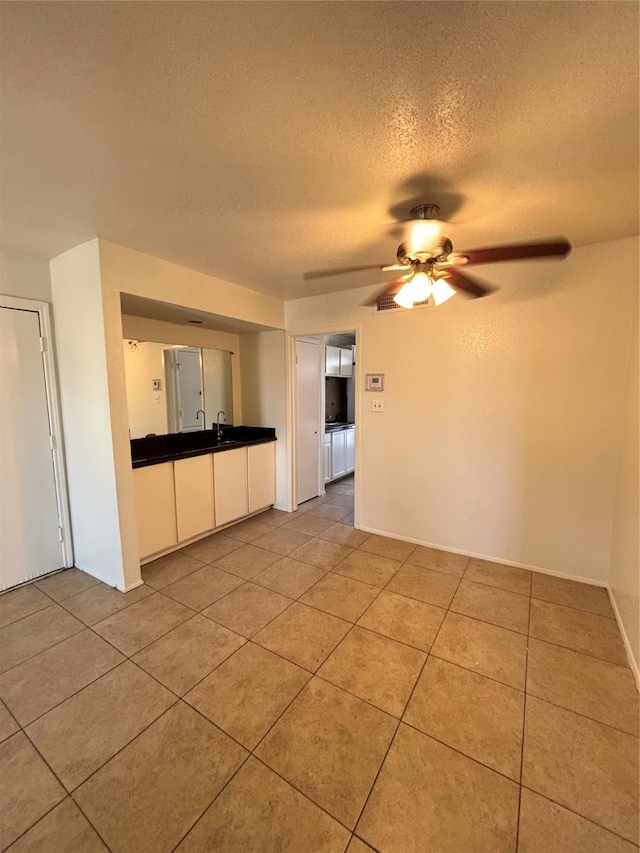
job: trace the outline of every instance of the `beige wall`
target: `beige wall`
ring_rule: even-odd
[[[266,332],[242,335],[241,340],[241,353],[243,384],[242,393],[245,418],[247,424],[275,428],[277,437],[276,452],[277,480],[276,485],[276,508],[290,511],[290,449],[288,445],[287,407],[286,336],[284,331],[275,330]]]
[[[357,516],[362,527],[419,542],[606,584],[612,543],[612,523],[626,374],[619,366],[626,363],[637,287],[638,239],[634,238],[577,249],[564,263],[534,262],[488,267],[478,272],[501,287],[491,298],[469,301],[459,296],[440,308],[375,316],[369,303],[376,287],[287,302],[285,327],[290,334],[312,334],[355,328],[359,331],[357,369]],[[363,393],[364,373],[385,373],[384,413],[370,411],[372,393]]]
[[[23,253],[11,250],[1,250],[0,255],[0,292],[4,295],[22,298],[28,298],[40,301],[51,302],[52,297],[49,264],[46,260]]]
[[[637,325],[630,352],[624,426],[619,463],[618,484],[615,507],[610,578],[611,592],[632,658],[636,678],[640,688],[640,604],[639,517],[640,513],[638,491],[640,479],[639,462],[639,368],[638,331]]]

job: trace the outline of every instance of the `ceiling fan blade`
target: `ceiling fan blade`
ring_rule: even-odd
[[[470,250],[457,253],[467,258],[467,265],[487,264],[505,261],[550,257],[565,257],[571,250],[571,245],[565,238],[559,238],[555,241],[542,242],[530,244],[518,244]]]
[[[460,271],[459,268],[449,267],[440,277],[456,291],[460,291],[477,298],[490,294],[493,290],[484,284],[480,284],[477,280]]]
[[[327,277],[349,273],[370,270],[384,271],[398,269],[405,269],[405,266],[393,265],[369,265],[351,266],[339,268],[310,271],[303,273],[303,280],[310,280],[318,278]]]

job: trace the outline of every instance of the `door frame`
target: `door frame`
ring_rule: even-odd
[[[293,512],[298,508],[297,498],[296,433],[297,421],[296,398],[296,340],[314,340],[327,335],[337,335],[352,331],[355,336],[356,358],[354,381],[355,440],[356,444],[355,463],[355,471],[360,470],[361,439],[362,420],[361,416],[363,375],[361,352],[361,323],[346,323],[317,328],[305,334],[297,333],[287,333],[286,357],[287,389],[287,430],[291,440],[288,442],[289,492],[286,508]],[[322,467],[323,455],[323,435],[319,432],[319,494],[326,494]],[[360,512],[360,501],[359,478],[355,477],[354,509],[354,527],[358,527]],[[319,396],[320,416],[322,417],[324,406],[324,385],[322,381]],[[325,376],[323,367],[320,376]]]
[[[50,434],[53,439],[52,458],[59,527],[62,532],[61,548],[64,568],[71,568],[74,563],[68,487],[64,453],[64,438],[55,359],[53,329],[51,319],[51,308],[50,303],[24,298],[0,295],[0,307],[30,312],[38,314],[42,342],[42,355],[46,397]]]

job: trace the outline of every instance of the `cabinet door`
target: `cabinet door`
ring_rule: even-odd
[[[334,431],[331,435],[332,442],[331,449],[331,461],[332,479],[346,474],[346,430]]]
[[[276,502],[275,442],[248,447],[248,509],[250,513],[269,506]]]
[[[190,458],[174,461],[174,468],[177,527],[178,541],[182,541],[215,528],[214,517],[212,454],[207,454]]]
[[[325,483],[332,479],[331,462],[331,434],[326,434],[324,444],[324,460],[323,464],[324,480]]]
[[[333,346],[325,346],[325,375],[336,376],[340,375],[340,348]]]
[[[339,375],[345,377],[351,377],[353,374],[353,358],[351,349],[341,348],[339,351]]]
[[[177,533],[173,462],[133,469],[135,502],[138,533],[139,555],[143,558],[177,544]]]
[[[345,431],[346,439],[346,469],[348,473],[355,469],[355,429],[349,429]]]
[[[223,451],[213,454],[215,521],[216,527],[226,524],[248,514],[247,475],[247,447]]]

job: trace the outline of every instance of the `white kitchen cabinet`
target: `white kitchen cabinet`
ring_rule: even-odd
[[[353,374],[353,354],[351,348],[343,348],[327,345],[325,348],[325,375],[330,376],[351,377]]]
[[[172,547],[178,543],[174,477],[174,462],[168,462],[134,469],[133,474],[139,549],[139,554],[141,558]]]
[[[214,454],[213,466],[214,472],[214,489],[215,523],[216,527],[232,522],[248,514],[248,484],[247,447],[242,447]]]
[[[215,528],[214,509],[212,454],[207,454],[174,461],[174,467],[177,529],[178,541],[182,541]]]
[[[327,483],[332,479],[331,460],[331,448],[332,442],[331,437],[331,433],[326,432],[324,438],[324,444],[323,449],[324,453],[323,460],[323,464],[324,482]]]
[[[339,353],[339,375],[342,377],[349,377],[353,376],[353,354],[351,348],[340,348]]]
[[[276,501],[275,442],[271,442],[248,447],[248,510],[250,514],[271,505]]]
[[[346,430],[338,430],[331,433],[331,464],[332,480],[347,473],[346,448]]]
[[[351,428],[344,431],[346,438],[346,471],[349,473],[355,470],[355,428]]]
[[[325,348],[325,374],[329,376],[340,376],[340,348],[328,345]]]

